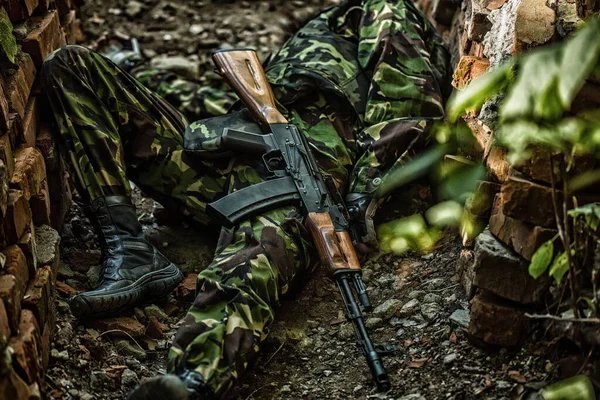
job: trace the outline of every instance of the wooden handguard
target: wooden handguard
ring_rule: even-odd
[[[238,50],[235,49],[231,50],[224,50],[215,52],[212,57],[220,75],[227,81],[248,108],[265,133],[270,132],[269,124],[287,123],[286,118],[277,110],[274,95],[261,64],[255,51],[248,49]]]
[[[336,232],[329,213],[309,213],[306,219],[306,225],[310,232],[313,238],[322,263],[328,267],[331,273],[341,269],[361,269],[359,261],[348,232]]]

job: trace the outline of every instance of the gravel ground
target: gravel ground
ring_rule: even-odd
[[[364,263],[364,276],[375,310],[367,314],[367,324],[376,343],[396,344],[399,351],[384,359],[394,388],[388,393],[377,393],[373,388],[367,366],[355,343],[352,328],[344,319],[337,289],[322,273],[318,273],[296,297],[288,300],[277,310],[277,320],[255,364],[227,397],[231,399],[412,399],[529,398],[529,393],[553,378],[556,370],[553,349],[535,332],[523,348],[512,351],[475,348],[468,341],[465,329],[468,324],[468,303],[454,270],[460,251],[459,239],[451,232],[431,254],[397,256],[377,253]],[[75,292],[90,289],[97,278],[99,254],[92,231],[78,206],[73,207],[62,241],[63,261],[59,275],[58,330],[53,346],[50,369],[47,375],[49,398],[70,399],[122,399],[140,379],[163,372],[168,346],[191,300],[190,283],[193,289],[193,278],[210,260],[217,232],[188,226],[171,219],[159,205],[137,193],[135,197],[141,221],[154,244],[158,246],[190,276],[185,285],[158,305],[135,309],[121,320],[81,323],[70,315],[68,300]],[[202,74],[213,69],[208,60],[211,50],[233,46],[257,48],[262,60],[279,46],[288,34],[332,1],[199,1],[177,2],[150,0],[88,0],[82,10],[87,41],[91,44],[106,32],[117,32],[138,37],[146,56],[152,64],[170,66],[202,82]],[[387,210],[415,208],[428,199],[427,189],[419,188],[406,194],[404,203],[397,201],[387,205]]]

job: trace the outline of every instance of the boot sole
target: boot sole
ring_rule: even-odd
[[[104,317],[114,315],[125,309],[142,303],[146,303],[167,296],[183,279],[183,274],[175,264],[172,263],[161,270],[152,272],[145,275],[130,285],[126,287],[110,291],[104,291],[100,294],[94,294],[88,295],[84,293],[73,298],[70,305],[73,315],[81,319],[88,317]]]

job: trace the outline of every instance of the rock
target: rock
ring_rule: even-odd
[[[446,355],[443,360],[443,363],[446,365],[452,364],[458,358],[458,354],[456,353],[451,353],[447,355]]]
[[[189,273],[184,279],[177,287],[175,290],[175,295],[178,299],[182,300],[186,300],[190,301],[194,299],[196,288],[197,274],[193,273]]]
[[[151,66],[155,68],[164,69],[176,73],[189,80],[199,80],[199,66],[197,62],[192,61],[185,57],[179,56],[159,56],[151,60]]]
[[[517,346],[523,339],[528,327],[528,322],[521,310],[500,298],[488,292],[482,291],[471,300],[471,318],[469,326],[469,334],[473,337],[478,339],[488,344],[509,347]]]
[[[488,0],[471,0],[471,16],[467,28],[468,38],[474,41],[479,42],[483,41],[484,37],[491,27],[492,23],[488,17],[490,12],[487,7]]]
[[[292,391],[291,387],[289,386],[291,385],[283,385],[280,390],[281,393],[291,393]]]
[[[115,343],[116,350],[121,354],[125,356],[133,357],[141,361],[146,360],[147,356],[146,352],[137,345],[132,343],[127,340],[120,340]]]
[[[43,266],[50,265],[55,275],[57,272],[60,258],[59,251],[60,236],[57,231],[47,225],[43,225],[35,228],[36,244],[36,253],[38,266]]]
[[[134,0],[130,0],[127,4],[125,11],[125,12],[129,17],[134,18],[138,17],[142,12],[144,7],[144,4],[138,1]]]
[[[440,306],[436,303],[426,303],[421,306],[421,313],[426,319],[430,321],[436,318],[440,312],[441,310]]]
[[[517,12],[515,26],[515,46],[517,51],[525,50],[546,43],[551,39],[555,32],[556,16],[555,11],[547,5],[547,0],[522,0],[517,8]]]
[[[90,385],[91,389],[98,391],[105,390],[108,388],[114,388],[115,384],[114,382],[105,371],[101,370],[92,371],[90,378]]]
[[[378,327],[382,325],[383,321],[381,318],[377,318],[373,317],[372,318],[368,318],[365,323],[366,327],[369,329],[373,329]]]
[[[399,312],[399,316],[404,316],[402,317],[410,316],[419,310],[419,302],[417,299],[413,299],[403,305]]]
[[[136,359],[128,359],[125,361],[125,365],[129,368],[134,371],[139,371],[142,369],[142,365],[140,361]]]
[[[146,329],[146,336],[147,336],[153,339],[162,339],[164,335],[164,332],[168,331],[168,327],[160,322],[158,321],[156,317],[153,316],[149,318],[149,323]]]
[[[86,392],[79,391],[79,399],[82,400],[94,400],[95,398],[94,396]]]
[[[557,232],[556,230],[533,225],[511,217],[504,215],[502,208],[503,203],[501,193],[496,195],[489,223],[489,229],[492,234],[506,245],[512,248],[518,254],[529,261],[535,252],[541,245],[555,236]]]
[[[121,386],[124,391],[125,391],[134,387],[139,383],[139,379],[136,373],[130,369],[125,369],[122,374],[121,377]]]
[[[407,395],[397,398],[397,400],[426,400],[426,398],[420,394],[418,393],[413,393],[415,394],[411,394]]]
[[[556,23],[557,32],[563,37],[565,37],[571,33],[577,30],[584,22],[577,14],[577,6],[576,2],[569,0],[559,0],[557,7],[557,25]]]
[[[422,290],[414,290],[416,291],[412,291],[408,294],[408,298],[411,299],[413,299],[422,300],[423,298],[426,294],[426,292]]]
[[[152,305],[149,305],[144,308],[144,312],[147,318],[155,317],[159,322],[163,323],[168,321],[168,316],[164,311],[163,309],[158,306],[154,304],[150,304]]]
[[[423,303],[441,303],[442,301],[442,297],[434,293],[429,293],[425,295],[422,300]]]
[[[394,299],[388,299],[383,303],[378,306],[373,310],[372,315],[376,317],[380,318],[384,320],[390,319],[397,311],[401,307],[402,303],[400,300]]]
[[[491,67],[499,65],[504,61],[510,59],[512,55],[515,33],[516,10],[521,0],[508,0],[504,6],[496,10],[491,11],[487,18],[493,23],[485,37],[483,42],[484,46],[484,54],[490,61]]]
[[[111,331],[110,334],[114,336],[125,336],[129,335],[135,337],[144,335],[145,330],[144,326],[134,319],[126,317],[116,317],[114,318],[102,319],[89,321],[87,325],[102,332]]]
[[[204,28],[202,24],[192,24],[189,29],[189,33],[193,35],[197,35],[203,32],[204,30]]]
[[[533,304],[541,301],[547,290],[548,279],[542,279],[536,280],[528,274],[528,265],[516,254],[491,235],[488,229],[476,237],[474,253],[473,274],[473,283],[476,287],[487,290],[503,298],[524,304]]]
[[[482,57],[462,56],[454,72],[452,84],[456,89],[463,89],[473,81],[484,74],[489,70],[490,64],[489,60]]]
[[[101,270],[101,266],[99,265],[94,265],[88,268],[90,269],[87,272],[88,284],[90,288],[96,288],[98,285],[100,272]]]
[[[450,322],[460,327],[466,328],[469,326],[470,320],[470,315],[468,310],[461,309],[457,309],[451,314],[449,318]]]
[[[353,326],[351,323],[346,323],[341,326],[338,333],[339,337],[344,339],[348,339],[353,338],[355,334]]]

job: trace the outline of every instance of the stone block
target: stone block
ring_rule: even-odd
[[[21,400],[30,400],[30,390],[27,384],[19,376],[13,368],[9,374],[0,378],[0,399]]]
[[[9,113],[9,118],[7,132],[6,132],[14,149],[18,149],[18,142],[19,138],[23,136],[23,131],[22,118],[17,113],[11,112],[13,113]]]
[[[22,191],[11,189],[9,191],[6,215],[3,224],[6,239],[9,244],[16,244],[26,231],[31,221],[31,212],[29,204]]]
[[[73,4],[72,5],[72,0],[55,0],[55,3],[58,11],[61,16],[66,14],[70,12],[72,8]]]
[[[29,271],[31,277],[34,277],[36,272],[37,266],[37,248],[35,238],[35,227],[33,222],[32,222],[27,232],[24,233],[17,244],[20,248],[26,258]]]
[[[8,134],[4,134],[6,135],[0,136],[0,158],[4,163],[7,169],[8,176],[11,177],[13,176],[15,165],[15,161],[12,144]]]
[[[489,70],[490,64],[489,60],[481,57],[462,56],[454,72],[452,85],[458,89],[462,89],[472,82],[474,80],[484,74]]]
[[[7,67],[13,67],[16,61],[15,57],[16,57],[18,50],[17,44],[13,34],[13,26],[7,13],[3,7],[0,7],[0,65]]]
[[[505,347],[514,347],[519,345],[522,341],[528,329],[528,322],[522,311],[509,303],[490,294],[484,291],[480,291],[470,302],[471,308],[470,321],[468,332],[472,337],[487,344]]]
[[[18,42],[26,53],[30,54],[35,66],[39,68],[44,60],[55,50],[64,45],[64,35],[61,30],[59,13],[55,10],[50,10],[44,15],[37,17],[33,17],[27,21],[24,25],[27,30],[27,34]],[[63,42],[61,44],[61,37]]]
[[[4,162],[0,158],[0,218],[4,218],[7,209],[9,189],[8,184],[9,180],[8,175],[8,170]]]
[[[49,317],[54,311],[54,294],[52,282],[52,269],[48,266],[40,268],[36,271],[35,278],[28,287],[22,303],[22,307],[32,312],[41,326],[44,326]]]
[[[0,132],[5,130],[8,129],[9,109],[8,102],[4,93],[4,89],[0,83]]]
[[[15,154],[15,161],[16,161],[14,173],[10,182],[11,189],[21,190],[27,200],[41,192],[41,189],[48,187],[44,183],[46,179],[46,169],[43,157],[39,151],[33,147],[19,149]]]
[[[538,181],[547,184],[551,184],[552,180],[551,156],[550,152],[539,149],[530,149],[530,157],[519,165],[514,165],[513,168],[523,174],[535,181]],[[592,170],[596,164],[595,157],[586,155],[575,155],[571,164],[571,168],[567,174],[567,181],[572,178],[585,172]],[[560,168],[563,154],[553,154],[552,159],[554,166],[554,177],[555,183],[563,182],[560,175]]]
[[[465,290],[468,299],[470,299],[474,296],[476,289],[473,284],[474,277],[473,272],[474,252],[470,249],[462,249],[457,263],[457,272],[460,278],[460,280]]]
[[[56,318],[56,313],[52,313],[48,315],[46,323],[43,327],[40,348],[41,356],[44,369],[45,370],[47,369],[49,362],[51,346],[52,339],[54,335],[55,326]]]
[[[28,310],[22,310],[19,327],[19,334],[9,340],[9,345],[13,350],[13,364],[17,366],[21,377],[28,385],[32,385],[36,383],[43,388],[43,368],[40,350],[41,333],[38,322],[32,312]]]
[[[521,51],[526,50],[549,42],[555,34],[556,16],[555,10],[547,5],[547,0],[522,0],[517,9],[515,28],[515,51]]]
[[[492,210],[489,225],[490,232],[497,238],[512,249],[523,258],[530,261],[532,256],[541,244],[551,239],[557,234],[556,230],[546,228],[529,224],[520,220],[505,216],[502,210],[502,195],[497,193]]]
[[[24,117],[26,108],[31,90],[35,79],[36,70],[35,65],[31,57],[27,54],[19,54],[16,61],[18,66],[12,75],[2,79],[2,83],[4,87],[4,92],[9,104],[9,111],[17,113],[22,118]]]
[[[178,299],[186,301],[190,301],[194,299],[196,290],[197,274],[189,273],[184,279],[177,287],[175,290],[175,295]]]
[[[36,140],[36,147],[40,152],[44,158],[46,165],[47,171],[56,171],[58,167],[58,155],[55,138],[50,127],[50,124],[45,120],[41,120]]]
[[[37,258],[39,267],[44,266],[49,266],[52,271],[54,281],[56,278],[60,257],[60,236],[56,230],[46,225],[37,227],[35,232],[36,236]]]
[[[5,344],[7,343],[9,338],[11,335],[11,330],[9,324],[9,320],[6,308],[3,301],[0,301],[0,343]],[[2,347],[0,345],[0,350]]]
[[[43,225],[51,225],[51,207],[49,191],[46,179],[42,182],[42,187],[39,192],[31,197],[30,202],[30,206],[32,211],[32,215],[33,221],[36,226]]]
[[[528,264],[515,253],[492,235],[489,230],[485,230],[475,240],[473,271],[473,284],[477,287],[485,290],[505,299],[524,304],[532,304],[539,303],[546,293],[548,281],[542,278],[535,280],[528,274]]]
[[[32,96],[29,99],[23,120],[22,125],[22,129],[21,133],[18,138],[17,142],[19,146],[31,147],[35,146],[39,120],[39,110],[37,98]]]
[[[87,322],[87,325],[102,332],[111,331],[112,336],[123,336],[127,337],[129,336],[138,337],[144,335],[145,331],[145,327],[141,323],[134,319],[127,317],[116,317],[105,319],[91,320]]]
[[[76,18],[76,10],[72,10],[67,13],[61,17],[61,25],[64,31],[67,44],[71,45],[77,43],[77,39],[78,33],[77,31],[78,27],[78,22]]]
[[[18,290],[19,286],[17,283],[16,278],[12,275],[0,275],[0,299],[4,304],[8,318],[9,325],[13,334],[17,334],[18,332],[19,321],[21,310],[21,300],[24,293]]]
[[[10,19],[14,22],[20,21],[26,19],[31,16],[38,5],[40,0],[5,0],[3,4]]]
[[[577,13],[580,18],[586,19],[595,14],[600,13],[600,0],[576,0],[577,8]]]
[[[510,165],[506,159],[507,153],[507,149],[492,144],[487,155],[485,160],[485,164],[488,170],[488,174],[490,178],[495,181],[500,183],[504,182],[507,178],[509,173]]]
[[[30,276],[26,258],[20,248],[16,245],[11,245],[2,250],[2,254],[6,257],[4,272],[8,274],[13,275],[16,279],[16,289],[20,292],[24,293],[29,281],[29,276]]]

